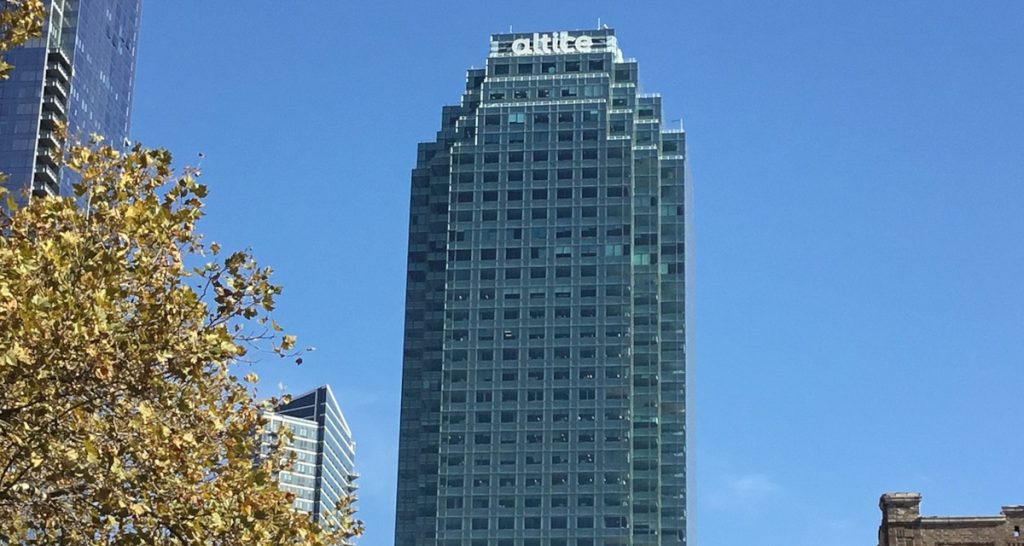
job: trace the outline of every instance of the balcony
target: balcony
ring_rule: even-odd
[[[32,195],[35,197],[48,197],[57,196],[59,192],[56,185],[44,182],[34,181],[32,187]]]
[[[62,146],[62,142],[54,131],[41,131],[39,134],[39,144],[41,148],[58,149]]]
[[[54,112],[58,113],[63,117],[66,113],[66,107],[63,101],[57,97],[51,96],[44,96],[42,104],[44,112]]]
[[[36,163],[34,178],[32,185],[32,192],[34,196],[54,196],[59,194],[59,175],[57,170],[53,167],[49,165]]]
[[[61,113],[44,111],[40,118],[40,126],[44,129],[49,130],[54,128],[59,123],[63,123],[65,118]]]
[[[55,153],[57,149],[53,148],[41,146],[37,148],[37,153],[36,157],[37,161],[37,165],[48,165],[53,167],[57,167],[57,161]]]
[[[46,71],[48,77],[55,77],[60,79],[65,82],[70,82],[72,75],[72,65],[70,60],[62,50],[58,49],[51,49],[47,55],[47,60]]]
[[[46,78],[45,83],[44,92],[48,95],[55,96],[62,100],[66,101],[69,95],[69,92],[66,83],[56,78]]]
[[[58,184],[59,176],[58,172],[55,167],[44,164],[37,164],[35,168],[35,181],[40,182],[44,182],[55,186]]]
[[[70,69],[61,63],[52,61],[47,63],[46,68],[46,73],[47,77],[52,77],[64,82],[71,82],[71,76]]]

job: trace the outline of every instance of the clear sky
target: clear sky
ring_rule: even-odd
[[[639,59],[641,87],[664,96],[666,120],[684,118],[695,190],[696,276],[695,292],[696,410],[696,546],[758,544],[762,546],[874,546],[881,492],[921,490],[929,514],[997,514],[1002,504],[1024,503],[1024,409],[1024,2],[1002,2],[602,2],[254,1],[145,0],[132,133],[147,145],[170,147],[180,162],[194,163],[200,150],[211,195],[203,229],[226,248],[251,246],[285,287],[277,320],[317,349],[300,367],[286,362],[260,367],[265,395],[332,384],[356,437],[365,546],[392,544],[409,180],[418,142],[434,138],[442,105],[458,101],[467,68],[484,64],[491,32],[594,28],[598,20],[615,28],[625,55]]]

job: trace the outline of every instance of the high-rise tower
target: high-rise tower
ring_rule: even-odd
[[[47,0],[47,19],[42,36],[8,53],[7,58],[15,67],[9,80],[0,82],[0,172],[8,175],[5,186],[20,198],[21,190],[28,189],[34,195],[68,194],[73,177],[71,172],[60,172],[53,158],[65,144],[53,130],[58,123],[66,124],[70,138],[85,141],[93,134],[99,134],[118,147],[128,136],[140,18],[141,0]]]
[[[396,545],[587,546],[682,545],[686,544],[686,324],[688,185],[683,132],[663,127],[660,96],[639,93],[636,61],[624,59],[611,29],[586,31],[492,35],[486,68],[469,70],[461,105],[445,107],[436,141],[420,144],[412,181],[396,535]]]
[[[293,467],[279,474],[280,488],[295,494],[294,505],[296,509],[309,513],[314,520],[329,526],[336,523],[337,506],[345,497],[354,496],[358,486],[354,483],[358,476],[354,468],[355,443],[346,420],[329,386],[324,385],[295,397],[266,415],[268,422],[268,434],[276,434],[282,426],[287,427],[293,436],[284,449],[295,456]]]

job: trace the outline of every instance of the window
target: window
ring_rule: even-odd
[[[552,62],[542,62],[541,65],[541,72],[544,73],[552,74],[556,72],[556,63]]]
[[[565,61],[565,72],[580,72],[580,61]]]
[[[526,120],[526,113],[508,113],[508,122],[511,124],[524,124]]]
[[[533,63],[519,63],[517,73],[520,74],[533,74]]]
[[[604,528],[623,528],[627,526],[626,518],[621,516],[605,516],[604,519]]]

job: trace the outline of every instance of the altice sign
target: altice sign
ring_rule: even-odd
[[[571,36],[566,32],[557,32],[552,34],[542,34],[534,33],[532,38],[523,38],[517,39],[512,42],[511,50],[514,55],[520,55],[558,53],[587,53],[592,50],[593,40],[589,35]]]

